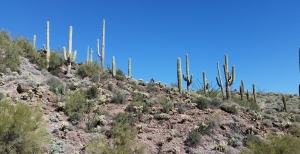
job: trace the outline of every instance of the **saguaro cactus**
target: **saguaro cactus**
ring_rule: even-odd
[[[219,62],[217,62],[218,77],[216,77],[216,81],[218,86],[220,87],[223,99],[225,99],[225,94],[223,85],[221,75],[219,66]]]
[[[181,60],[178,56],[177,65],[177,75],[178,83],[178,87],[180,94],[182,91],[182,78],[181,73],[182,75],[181,66]]]
[[[92,55],[93,57],[93,52],[94,52],[91,47],[90,52],[90,58],[89,59],[91,60],[89,60],[91,64],[93,63],[93,59]]]
[[[89,51],[89,46],[87,46],[87,56],[86,63],[89,63],[89,53],[90,49]]]
[[[33,47],[35,50],[36,46],[36,35],[34,35],[33,38]]]
[[[192,82],[192,75],[190,75],[189,71],[189,67],[188,54],[186,54],[186,77],[183,73],[183,78],[187,83],[187,90],[190,91],[190,85]]]
[[[287,113],[287,108],[285,95],[282,95],[282,99],[284,107],[284,109]]]
[[[71,72],[71,66],[72,62],[75,62],[75,60],[77,52],[76,49],[72,55],[72,26],[70,26],[69,35],[68,52],[67,54],[66,49],[67,48],[63,47],[64,53],[64,58],[68,65],[67,74],[70,74]]]
[[[43,49],[46,53],[46,60],[47,66],[46,66],[48,70],[49,66],[50,52],[50,32],[49,34],[50,25],[49,21],[47,21],[46,28],[46,45],[47,46],[43,45],[44,49]]]
[[[133,77],[131,75],[131,58],[129,58],[128,61],[128,78],[129,78]]]
[[[113,55],[112,60],[112,74],[114,78],[116,74],[116,66],[115,57]]]
[[[235,74],[234,70],[234,66],[232,66],[232,69],[230,74],[229,75],[228,68],[228,57],[226,53],[225,56],[225,64],[223,66],[225,77],[226,93],[226,99],[229,100],[231,99],[231,96],[230,85],[231,87],[234,81]],[[218,85],[220,86],[219,84],[220,84],[222,83],[218,83],[219,82],[217,79],[217,81]],[[218,67],[218,73],[219,71],[219,65]],[[219,77],[220,79],[220,74]]]
[[[100,55],[100,52],[99,39],[97,39],[97,51],[98,55],[100,58],[102,68],[104,68],[104,60],[105,46],[105,19],[103,19],[102,28],[102,51]]]
[[[253,90],[253,100],[256,104],[257,103],[256,96],[256,89],[255,84],[252,84]]]
[[[203,72],[203,90],[205,95],[207,95],[207,91],[209,87],[209,83],[207,83],[206,74],[207,73]]]
[[[243,80],[241,80],[240,91],[241,100],[243,100],[244,90],[244,85]]]

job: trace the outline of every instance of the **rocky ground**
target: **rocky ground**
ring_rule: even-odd
[[[244,142],[248,134],[252,134],[260,137],[266,140],[266,134],[270,132],[281,133],[287,132],[290,126],[296,125],[300,122],[299,109],[299,100],[297,95],[289,94],[284,94],[287,99],[287,112],[283,110],[282,93],[262,92],[257,92],[257,102],[261,108],[257,111],[252,110],[237,103],[223,101],[221,98],[206,98],[210,105],[205,109],[199,109],[193,100],[201,96],[195,92],[187,93],[188,92],[179,93],[177,88],[167,86],[159,82],[148,83],[141,80],[137,80],[129,78],[123,81],[117,80],[107,71],[101,74],[99,81],[94,82],[89,78],[80,79],[76,77],[59,79],[68,85],[72,82],[76,89],[87,89],[93,85],[98,87],[100,91],[97,98],[89,100],[94,103],[90,112],[86,114],[82,120],[76,123],[70,122],[64,111],[58,109],[63,101],[62,97],[50,91],[47,82],[52,75],[45,71],[39,71],[25,58],[21,58],[21,73],[7,71],[8,73],[3,75],[1,81],[0,92],[7,95],[13,100],[21,100],[27,103],[31,106],[40,106],[43,110],[44,114],[44,118],[47,123],[49,131],[53,136],[52,142],[49,146],[49,153],[85,153],[83,149],[85,143],[92,139],[95,134],[100,134],[105,135],[108,130],[110,130],[113,119],[119,112],[128,112],[124,109],[134,101],[134,96],[140,96],[144,102],[152,104],[149,109],[148,113],[143,114],[141,118],[134,124],[140,131],[136,139],[137,142],[146,146],[146,150],[148,154],[164,153],[186,153],[199,154],[226,153],[235,154],[246,148]],[[211,121],[215,123],[214,127],[207,133],[202,135],[200,146],[188,147],[185,142],[190,132],[199,124],[207,125]],[[106,112],[105,117],[106,123],[88,132],[86,128],[86,123],[98,108]],[[229,113],[224,110],[219,108],[222,103],[234,104],[238,111],[237,113]],[[126,98],[126,102],[122,104],[117,104],[113,102],[113,96],[119,93],[121,93]],[[170,111],[165,111],[162,99],[171,103]],[[236,100],[240,97],[237,92],[232,91],[232,95]],[[60,129],[68,122],[68,129]]]

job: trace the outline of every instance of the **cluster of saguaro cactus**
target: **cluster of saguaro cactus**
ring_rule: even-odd
[[[177,75],[178,83],[178,87],[180,94],[182,91],[182,77],[181,64],[181,60],[178,56],[177,63]]]
[[[68,65],[67,70],[67,74],[70,74],[71,72],[71,66],[72,62],[75,62],[75,58],[76,58],[77,51],[75,50],[73,54],[72,51],[72,26],[70,26],[69,34],[68,49],[68,54],[65,47],[63,47],[64,57],[64,58]]]
[[[112,74],[114,78],[116,74],[116,66],[115,57],[113,55],[112,60]]]
[[[207,95],[207,91],[209,87],[209,83],[207,83],[206,74],[207,73],[203,72],[203,90],[205,95]]]
[[[102,68],[104,68],[104,60],[105,46],[105,19],[103,19],[102,28],[102,51],[100,55],[100,52],[99,39],[97,39],[97,51],[98,55],[100,58]]]
[[[183,74],[183,78],[187,83],[187,91],[190,91],[190,86],[192,82],[192,75],[190,75],[189,71],[189,67],[188,54],[186,54],[186,77],[183,73],[182,76]]]
[[[43,49],[46,53],[46,58],[47,66],[46,66],[48,70],[49,66],[50,54],[50,35],[49,28],[50,30],[50,25],[49,21],[47,21],[46,28],[46,47],[44,44],[43,47],[45,49]]]
[[[128,78],[131,78],[132,77],[131,72],[131,58],[129,58],[128,61]]]
[[[234,66],[232,66],[232,69],[230,74],[229,75],[228,66],[228,57],[226,53],[225,56],[225,64],[223,65],[225,78],[226,94],[226,99],[229,100],[231,99],[231,96],[230,85],[231,87],[234,81],[235,74],[234,70]],[[217,77],[216,80],[217,78],[217,83],[220,88],[221,88],[223,96],[224,98],[223,89],[222,91],[223,87],[222,82],[220,74],[219,64],[217,61],[217,66],[219,77],[219,81]]]

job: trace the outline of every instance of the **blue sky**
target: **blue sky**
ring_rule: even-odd
[[[252,83],[256,84],[258,90],[289,93],[298,93],[299,76],[298,59],[298,52],[300,45],[300,1],[294,0],[281,1],[277,0],[190,0],[186,1],[180,0],[91,0],[84,1],[58,0],[48,1],[44,0],[0,0],[0,29],[9,30],[13,36],[20,35],[32,40],[34,33],[37,37],[36,48],[42,48],[46,38],[46,22],[50,21],[50,46],[51,50],[68,45],[68,38],[69,26],[73,26],[73,50],[78,50],[77,62],[85,61],[87,45],[96,50],[96,39],[102,36],[102,19],[106,19],[106,42],[105,65],[111,65],[112,55],[116,58],[117,67],[127,74],[127,59],[132,58],[132,76],[137,79],[141,78],[148,82],[151,78],[166,83],[177,82],[177,58],[181,57],[182,67],[182,72],[185,73],[185,55],[189,53],[190,71],[194,78],[202,81],[202,72],[205,71],[208,81],[216,84],[215,79],[217,75],[216,62],[224,63],[224,56],[227,52],[229,59],[229,67],[235,65],[236,77],[233,87],[238,89],[241,80],[244,80],[245,88],[251,90]],[[94,60],[100,60],[94,51]],[[184,88],[187,83],[183,82]],[[223,69],[221,71],[224,79]]]

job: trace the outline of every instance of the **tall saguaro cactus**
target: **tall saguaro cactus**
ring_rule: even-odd
[[[255,84],[252,84],[253,92],[253,100],[256,104],[257,103],[256,96],[256,89]]]
[[[131,75],[131,58],[129,58],[128,61],[128,78],[129,78],[133,77]]]
[[[207,83],[206,74],[207,73],[203,72],[203,90],[206,97],[207,95],[207,91],[209,87],[209,83]]]
[[[46,60],[47,66],[46,66],[48,70],[49,66],[50,54],[50,34],[49,30],[50,32],[49,28],[50,30],[50,25],[49,21],[47,21],[46,28],[46,45],[47,46],[43,45],[44,49],[43,49],[46,53]]]
[[[178,56],[177,63],[177,73],[178,87],[180,94],[182,91],[182,78],[181,73],[182,75],[181,66],[181,60]]]
[[[186,54],[186,77],[183,73],[183,78],[187,83],[187,91],[190,91],[190,86],[192,82],[192,75],[190,75],[189,68],[188,54]]]
[[[36,49],[36,35],[34,35],[33,38],[33,48]]]
[[[113,55],[112,60],[112,74],[114,78],[116,74],[116,66],[115,57]]]
[[[100,58],[102,68],[104,68],[104,61],[105,47],[105,19],[103,19],[102,28],[102,51],[100,55],[100,52],[99,39],[97,39],[97,51],[98,55]]]
[[[90,55],[89,60],[91,65],[93,62],[93,58],[92,55],[93,57],[93,52],[95,52],[91,49],[93,48],[90,48]]]
[[[244,84],[242,79],[241,81],[240,90],[241,100],[243,100],[244,90]]]
[[[68,49],[68,54],[65,47],[63,47],[64,53],[64,58],[68,65],[67,72],[67,74],[70,74],[71,72],[71,66],[72,62],[75,62],[77,51],[75,50],[73,54],[72,51],[72,26],[70,26],[69,34]]]
[[[220,87],[223,99],[225,99],[225,93],[222,81],[222,79],[219,66],[219,62],[217,62],[218,77],[216,77],[216,81],[218,86]]]
[[[235,75],[234,66],[232,66],[232,69],[230,74],[229,75],[228,66],[228,57],[226,53],[225,55],[225,64],[223,66],[225,78],[226,94],[226,99],[229,100],[231,99],[231,95],[230,86],[232,86],[232,83],[233,85]],[[218,74],[219,72],[219,65],[218,67]],[[219,84],[221,83],[218,83],[219,87],[220,86]],[[219,82],[218,79],[217,82]],[[220,74],[219,77],[220,79]]]

